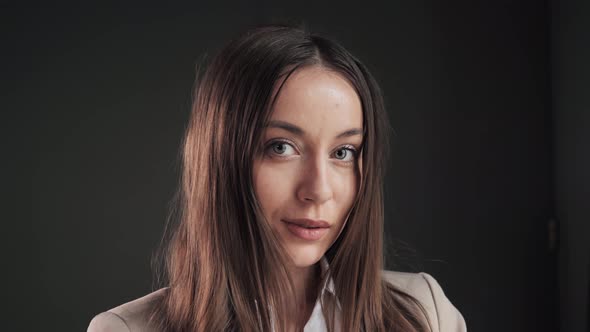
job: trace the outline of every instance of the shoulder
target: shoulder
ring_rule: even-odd
[[[144,296],[123,304],[97,315],[92,319],[87,329],[87,332],[124,332],[147,331],[155,331],[148,324],[149,312],[156,300],[160,299],[166,292],[168,288],[162,288]]]
[[[421,303],[425,310],[431,323],[433,332],[461,332],[466,331],[466,327],[464,319],[461,314],[454,306],[446,296],[437,281],[430,275],[426,273],[411,273],[392,271],[383,271],[383,279],[396,287],[412,296]]]

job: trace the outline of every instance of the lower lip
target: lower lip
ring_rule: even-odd
[[[295,224],[286,222],[288,230],[294,235],[302,239],[310,241],[315,241],[320,239],[328,232],[328,228],[311,228],[313,229],[303,227]]]

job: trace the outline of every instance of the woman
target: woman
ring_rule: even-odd
[[[365,66],[337,43],[293,27],[272,25],[251,30],[225,47],[213,60],[198,82],[189,125],[184,139],[179,223],[172,234],[165,255],[167,287],[98,315],[90,322],[89,331],[447,331],[465,331],[464,319],[445,296],[437,282],[430,275],[383,271],[383,199],[381,186],[385,168],[387,120],[382,98],[377,84]]]

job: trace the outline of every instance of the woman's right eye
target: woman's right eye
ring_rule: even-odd
[[[276,141],[270,143],[269,146],[268,150],[272,152],[274,154],[283,157],[292,155],[296,153],[294,148],[291,144],[284,141]]]

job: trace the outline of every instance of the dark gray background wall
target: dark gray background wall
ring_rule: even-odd
[[[10,330],[84,330],[94,314],[151,292],[150,257],[159,242],[178,175],[177,152],[190,107],[195,64],[248,26],[278,18],[302,19],[313,30],[335,38],[367,64],[381,84],[395,131],[391,168],[386,182],[387,207],[386,236],[389,240],[387,268],[431,273],[463,314],[471,331],[557,331],[560,317],[563,331],[587,331],[588,257],[588,129],[588,34],[588,6],[575,0],[550,5],[539,1],[473,1],[451,0],[346,6],[342,4],[256,2],[250,3],[219,3],[188,8],[77,6],[3,8],[3,21],[8,25],[4,58],[6,81],[4,141],[23,148],[8,148],[10,165],[23,165],[5,179],[12,191],[7,201],[6,281],[8,297],[14,304],[6,311]],[[559,247],[552,248],[548,230],[549,220],[557,220],[562,230]]]
[[[555,187],[556,213],[561,223],[561,249],[559,260],[560,291],[562,326],[562,331],[590,331],[590,146],[590,56],[590,1],[555,1],[552,7],[554,22],[552,32],[552,77],[555,138]]]

